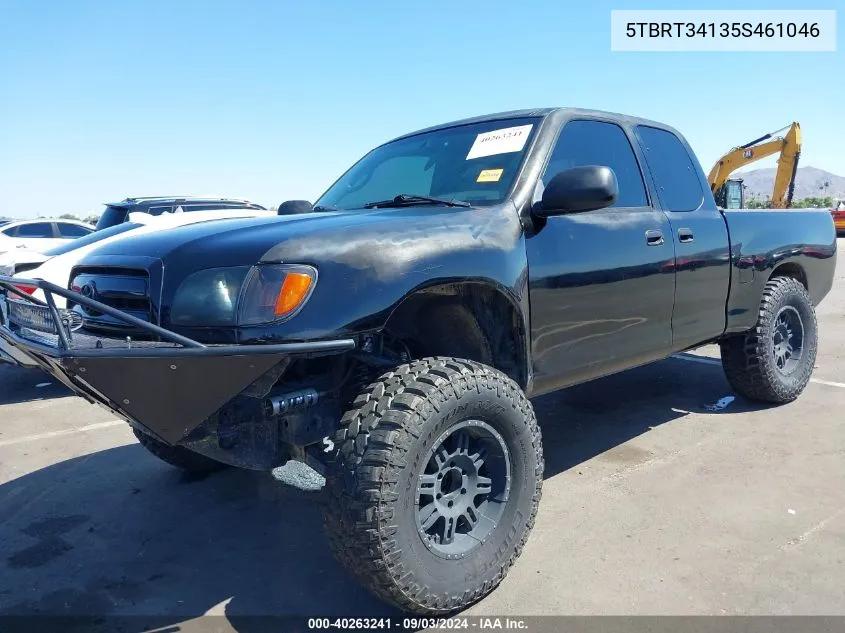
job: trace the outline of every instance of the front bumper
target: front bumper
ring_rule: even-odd
[[[118,416],[168,444],[176,444],[261,376],[289,357],[318,356],[342,353],[355,348],[354,339],[346,339],[255,345],[205,345],[144,321],[71,291],[42,280],[23,280],[0,276],[0,289],[37,306],[52,318],[53,332],[37,331],[22,325],[10,316],[6,297],[0,297],[4,309],[0,310],[0,350],[22,365],[42,368],[79,395],[108,409]],[[71,332],[55,304],[54,295],[62,296],[141,328],[161,341],[144,342],[85,335]],[[19,291],[12,285],[12,281],[36,286],[42,290],[47,300],[43,303]]]

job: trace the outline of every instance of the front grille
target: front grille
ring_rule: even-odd
[[[151,322],[151,309],[149,285],[149,277],[146,271],[134,269],[91,267],[80,267],[73,270],[71,277],[71,290],[144,321]],[[138,334],[143,332],[135,327],[111,316],[83,305],[68,301],[68,308],[79,313],[83,317],[85,329],[97,332],[118,332],[122,334]]]

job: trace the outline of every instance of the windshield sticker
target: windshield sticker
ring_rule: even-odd
[[[486,169],[481,171],[478,176],[476,182],[482,183],[483,182],[498,182],[503,174],[503,167],[498,169]]]
[[[501,154],[521,151],[525,145],[533,124],[500,129],[477,135],[475,140],[467,155],[465,160]]]

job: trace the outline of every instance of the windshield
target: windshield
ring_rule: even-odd
[[[435,197],[483,206],[502,202],[508,194],[534,132],[539,123],[540,118],[520,118],[464,125],[420,134],[388,143],[371,151],[348,171],[317,201],[316,205],[329,209],[355,209],[370,203],[392,199],[399,195]]]
[[[94,231],[83,237],[73,240],[66,244],[47,251],[44,254],[51,257],[58,256],[79,248],[102,240],[112,236],[120,234],[143,225],[139,224],[126,222],[101,230]]]

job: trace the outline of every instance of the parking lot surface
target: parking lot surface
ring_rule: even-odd
[[[819,308],[820,348],[813,381],[796,403],[770,408],[732,396],[713,346],[535,400],[544,438],[546,468],[543,498],[534,531],[520,559],[497,591],[467,611],[475,615],[592,614],[845,614],[845,273],[840,265],[834,289]],[[207,613],[229,615],[398,615],[364,591],[331,557],[321,526],[319,477],[289,467],[273,475],[231,469],[204,477],[183,475],[150,455],[136,442],[126,423],[72,395],[42,373],[0,366],[0,614],[161,615],[174,625]]]

